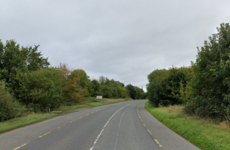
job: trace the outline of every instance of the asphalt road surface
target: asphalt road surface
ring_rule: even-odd
[[[58,117],[32,125],[8,132],[0,135],[0,150],[198,150],[198,148],[166,127],[147,112],[144,107],[145,100],[139,100],[137,101],[130,101],[119,103],[83,110]]]

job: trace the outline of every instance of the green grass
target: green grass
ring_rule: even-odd
[[[11,130],[19,128],[25,126],[33,124],[39,122],[61,115],[62,114],[47,113],[41,114],[30,114],[23,117],[17,118],[2,122],[0,122],[0,134]],[[96,107],[104,105],[126,101],[127,100],[121,99],[104,99],[99,102],[93,97],[87,97],[83,98],[80,104],[72,105],[74,106],[64,106],[58,109],[58,111],[62,111],[64,112],[78,109],[83,108]]]
[[[110,104],[126,101],[131,99],[113,99],[103,98],[103,100],[99,101],[97,101],[95,97],[86,97],[82,99],[80,103],[80,104],[75,105],[71,106],[65,106],[60,108],[59,110],[64,111],[69,111],[82,108],[96,107]]]
[[[88,105],[75,105],[71,106],[65,106],[59,109],[64,112],[67,111],[78,109],[83,108],[88,108]]]
[[[167,110],[163,108],[156,108],[147,102],[146,101],[145,107],[152,115],[168,127],[173,130],[180,135],[184,137],[199,147],[205,150],[230,150],[230,129],[228,128],[222,128],[221,126],[214,124],[209,121],[200,119],[181,113],[177,113]]]
[[[1,133],[12,130],[18,128],[32,124],[45,120],[58,116],[59,115],[51,113],[47,113],[45,114],[31,114],[23,117],[17,118],[2,122],[0,122],[0,133]]]

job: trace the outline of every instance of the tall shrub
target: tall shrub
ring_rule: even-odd
[[[13,96],[9,93],[5,87],[5,86],[4,82],[0,82],[0,121],[4,121],[12,118],[21,116],[22,115],[26,112],[26,108],[13,98]]]
[[[151,73],[148,76],[149,83],[147,86],[148,94],[148,98],[155,106],[162,105],[167,105],[182,104],[183,102],[184,94],[183,96],[185,89],[183,89],[187,86],[187,82],[190,81],[192,73],[192,69],[188,67],[184,67],[178,68],[173,67],[168,70],[163,69],[161,70],[155,70]]]
[[[193,99],[190,101],[188,103],[185,110],[189,113],[194,113],[202,117],[208,117],[222,119],[220,120],[226,119],[230,120],[230,58],[230,26],[227,22],[226,24],[222,23],[219,28],[217,28],[218,33],[214,34],[209,37],[209,42],[205,41],[204,46],[199,49],[198,47],[198,53],[197,57],[196,62],[192,64],[194,71],[194,77],[191,83],[192,91],[192,95]]]
[[[32,108],[37,110],[48,111],[48,109],[56,108],[60,106],[63,102],[62,95],[62,89],[61,74],[57,71],[56,70],[47,68],[48,69],[43,69],[29,73],[28,75],[23,74],[19,74],[18,77],[20,81],[20,87],[18,91],[19,95],[19,100],[28,106],[31,106]]]

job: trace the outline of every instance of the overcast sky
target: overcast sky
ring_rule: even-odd
[[[6,40],[14,39],[20,44],[24,46],[40,45],[39,51],[41,51],[44,57],[47,57],[52,66],[57,66],[61,63],[67,64],[70,69],[84,69],[91,79],[97,79],[103,75],[127,84],[131,83],[136,86],[143,87],[148,83],[147,75],[156,69],[168,68],[172,66],[180,67],[183,66],[190,66],[190,61],[195,61],[197,52],[196,46],[202,46],[204,42],[211,34],[216,33],[216,29],[222,22],[226,23],[230,22],[230,0],[126,0],[26,0],[0,0],[0,38],[5,43]]]

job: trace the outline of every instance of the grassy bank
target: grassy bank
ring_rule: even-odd
[[[57,116],[57,114],[51,113],[48,113],[44,114],[30,114],[26,116],[22,117],[9,120],[8,121],[0,122],[0,133],[1,133],[12,130],[18,128],[28,125],[32,124],[45,120],[52,118]]]
[[[38,114],[30,114],[23,117],[17,118],[2,122],[0,122],[0,133],[4,133],[4,132],[19,128],[25,126],[29,125],[46,120],[60,115],[62,114],[48,113],[40,114],[42,113]],[[64,112],[82,108],[98,107],[99,106],[126,101],[129,99],[104,99],[100,101],[97,101],[96,98],[90,97],[85,97],[87,98],[83,98],[80,104],[75,105],[71,106],[63,106],[56,111],[60,111]]]
[[[212,123],[212,121],[206,119],[206,120],[198,118],[194,116],[189,116],[183,113],[183,107],[181,106],[175,106],[156,108],[151,105],[147,102],[146,101],[145,107],[152,115],[168,127],[173,130],[180,135],[184,137],[199,147],[206,150],[230,150],[230,128],[228,124],[224,122],[217,124]]]
[[[82,108],[86,108],[95,107],[111,104],[115,103],[122,102],[130,100],[131,99],[113,99],[103,98],[105,99],[98,101],[99,100],[95,100],[97,99],[93,97],[86,97],[82,99],[80,103],[81,104],[70,106],[64,106],[57,110],[59,110],[65,112],[65,111],[69,111]]]

